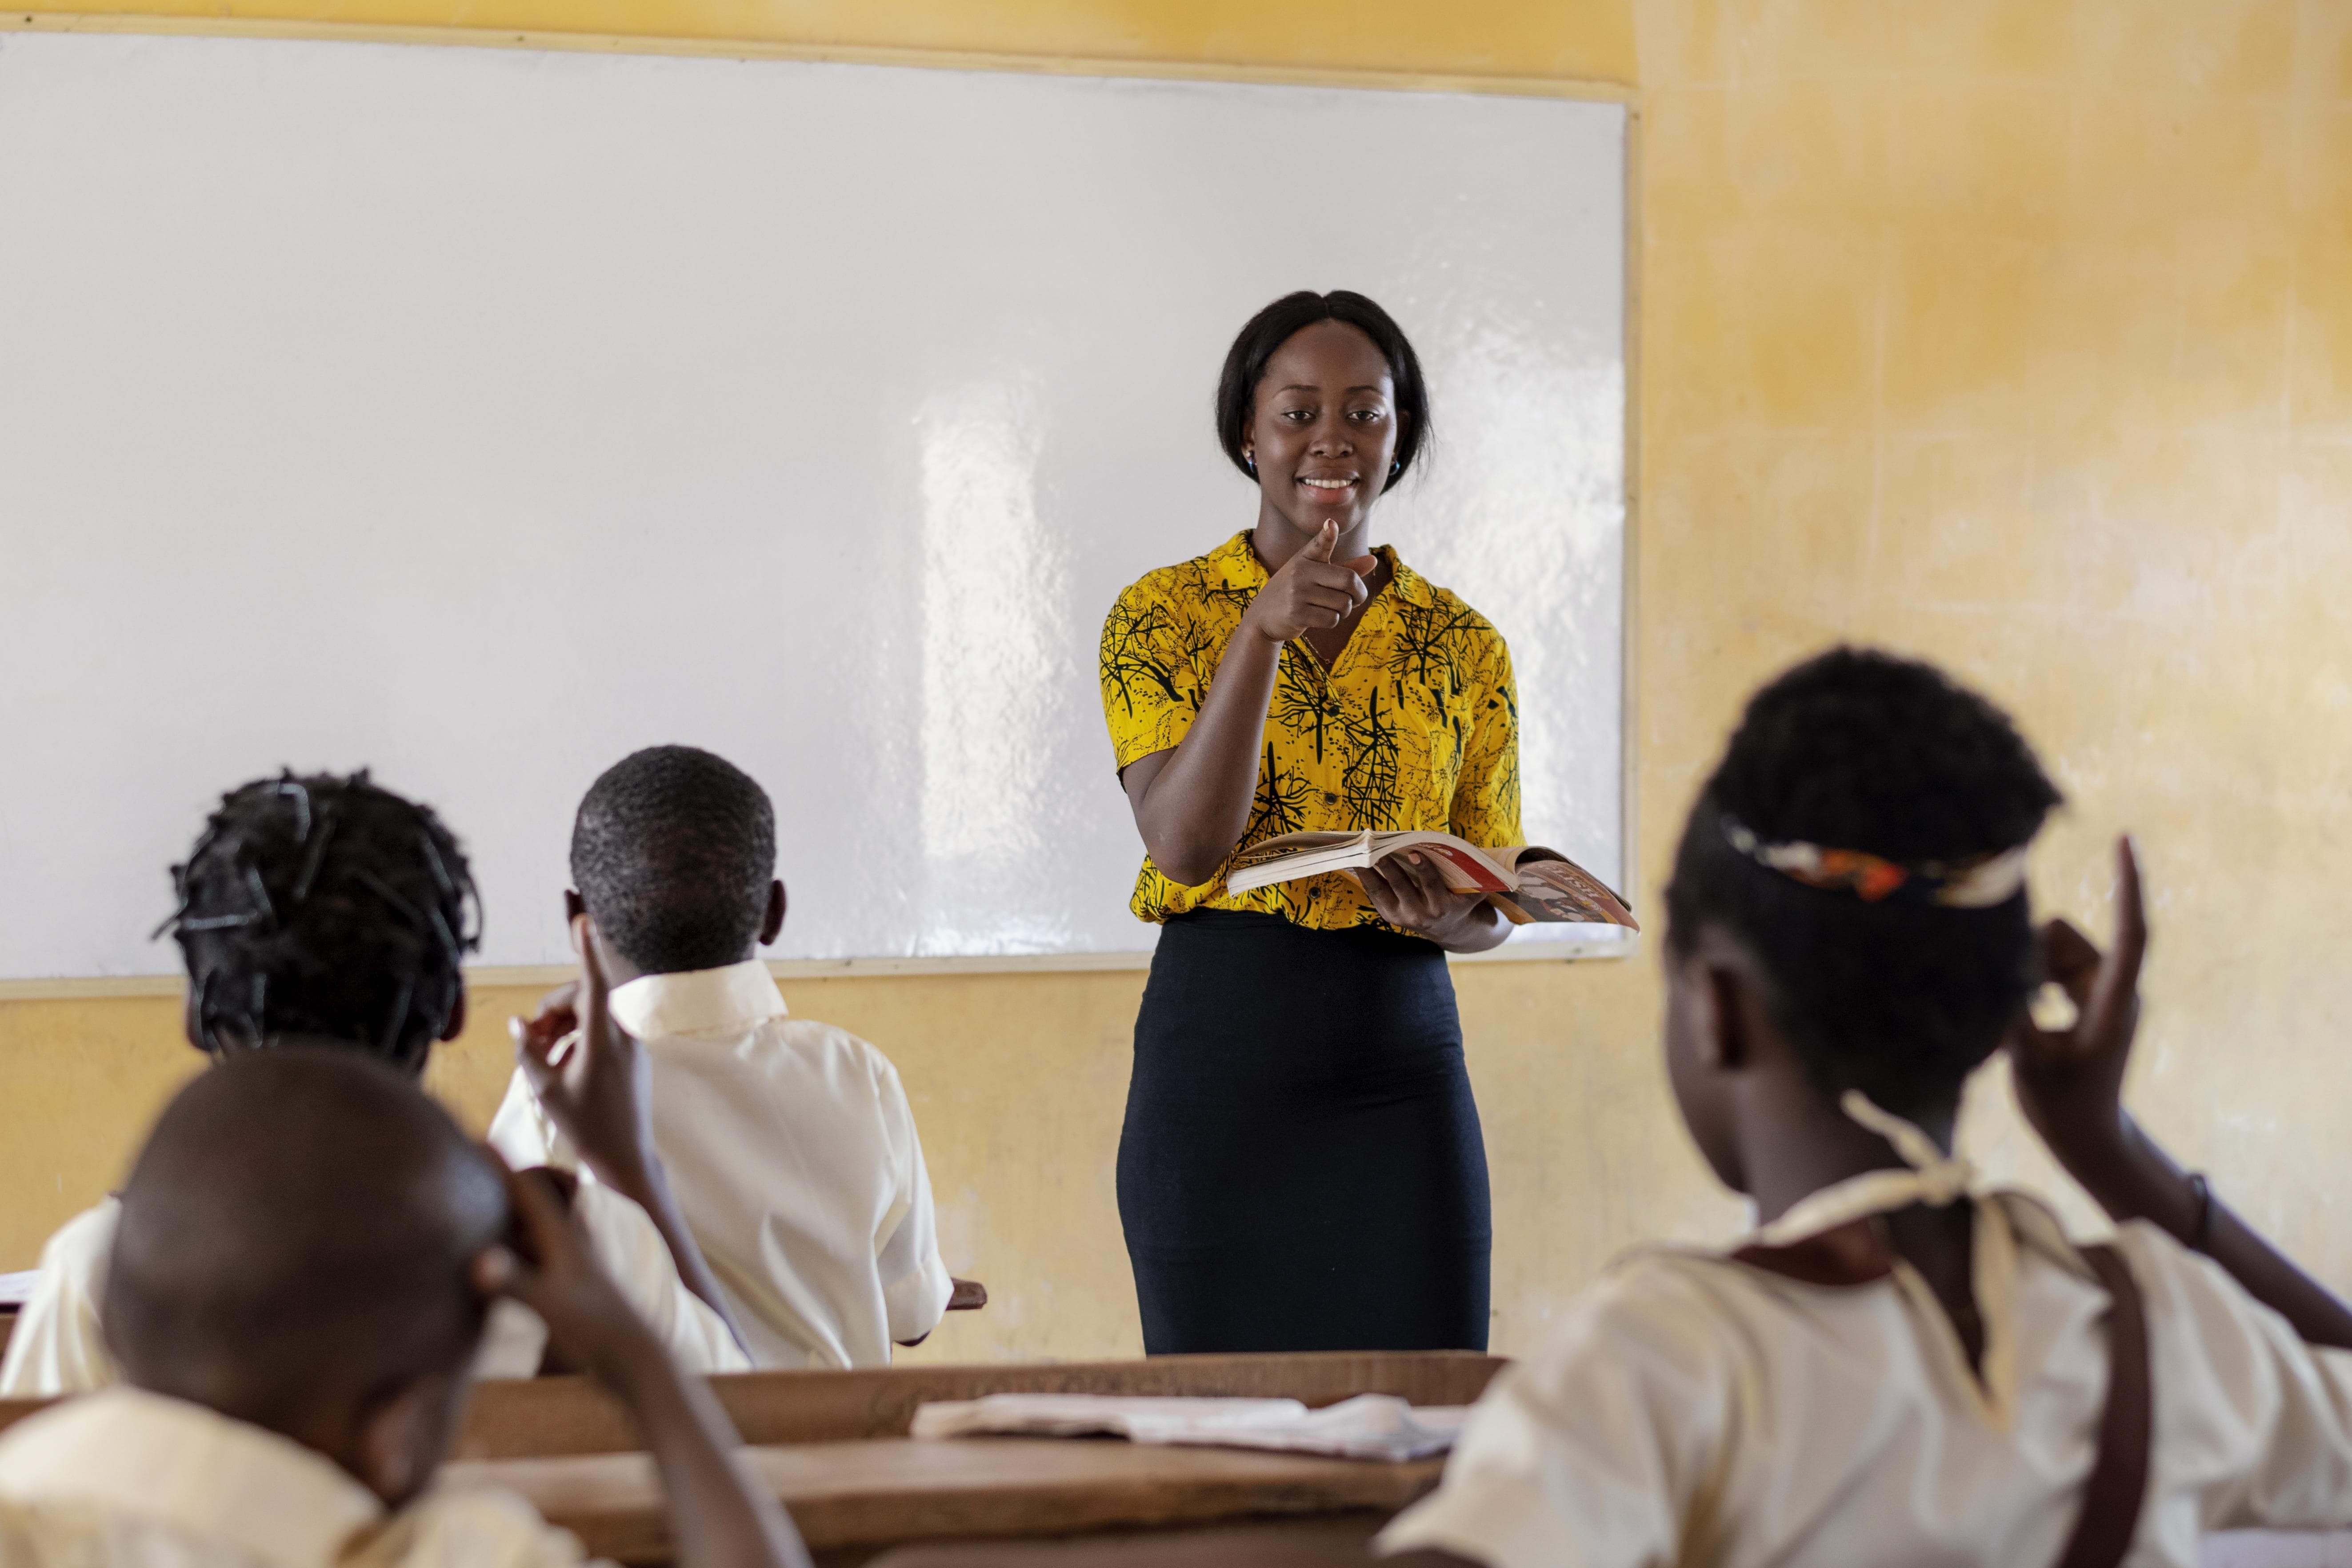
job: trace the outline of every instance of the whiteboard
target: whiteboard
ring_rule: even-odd
[[[358,767],[438,807],[467,845],[485,894],[488,963],[562,963],[569,822],[594,774],[636,746],[680,741],[727,754],[773,795],[793,914],[774,957],[1102,955],[1150,945],[1125,907],[1140,852],[1105,736],[1094,669],[1101,617],[1127,582],[1213,547],[1255,519],[1255,494],[1214,446],[1210,401],[1224,347],[1253,310],[1290,289],[1353,287],[1388,305],[1426,358],[1436,436],[1424,472],[1384,502],[1374,533],[1504,629],[1521,685],[1528,833],[1622,882],[1624,110],[1560,100],[311,41],[0,34],[0,974],[26,979],[169,973],[176,954],[147,934],[171,905],[166,875],[224,788],[266,772]]]

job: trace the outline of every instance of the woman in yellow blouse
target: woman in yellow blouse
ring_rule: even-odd
[[[1421,370],[1410,342],[1373,300],[1346,292],[1287,295],[1247,323],[1227,356],[1216,405],[1223,447],[1260,490],[1256,524],[1199,558],[1150,574],[1121,594],[1104,627],[1099,674],[1118,767],[1147,851],[1131,907],[1163,929],[1136,1029],[1136,1058],[1118,1162],[1118,1197],[1150,1352],[1486,1347],[1490,1236],[1486,1164],[1444,953],[1492,948],[1509,929],[1485,902],[1448,892],[1433,866],[1418,862],[1228,894],[1223,874],[1236,850],[1277,834],[1309,829],[1444,829],[1486,847],[1520,842],[1516,696],[1504,639],[1477,612],[1367,540],[1373,503],[1407,471],[1429,430]]]

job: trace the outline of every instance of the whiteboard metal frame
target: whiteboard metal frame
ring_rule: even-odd
[[[0,31],[218,37],[829,63],[949,70],[1545,98],[1615,103],[1623,106],[1622,358],[1624,414],[1621,545],[1621,884],[1630,905],[1643,901],[1637,784],[1642,259],[1642,115],[1639,89],[1595,79],[1336,69],[762,41],[212,16],[189,17],[13,11],[0,15]],[[768,961],[779,979],[1056,972],[1140,972],[1150,964],[1149,949],[1113,952]],[[178,975],[0,980],[0,1002],[178,996],[184,985]],[[1630,958],[1642,951],[1639,938],[1623,942],[1572,941],[1513,947],[1454,958],[1455,963],[1562,963]],[[557,984],[576,975],[565,965],[469,967],[468,984],[478,987]]]

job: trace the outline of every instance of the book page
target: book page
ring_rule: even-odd
[[[1349,847],[1366,844],[1371,836],[1364,832],[1337,831],[1307,831],[1283,835],[1264,840],[1236,853],[1231,864],[1235,868],[1264,865],[1290,857],[1318,851]]]
[[[1538,921],[1613,924],[1638,931],[1638,921],[1612,890],[1563,858],[1523,860],[1518,868],[1517,892],[1509,896],[1532,918]]]
[[[1513,885],[1507,851],[1496,851],[1475,846],[1450,833],[1430,830],[1381,833],[1372,836],[1371,851],[1375,861],[1410,851],[1434,852],[1434,860],[1452,890],[1458,892],[1490,892],[1508,889]]]

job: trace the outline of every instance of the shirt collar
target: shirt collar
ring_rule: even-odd
[[[625,1029],[641,1038],[697,1034],[742,1034],[788,1011],[763,961],[752,959],[719,968],[644,975],[613,990],[609,1000],[613,1016]]]
[[[384,1516],[381,1500],[325,1457],[289,1439],[191,1403],[122,1384],[59,1405],[13,1427],[0,1441],[0,1496],[21,1502],[64,1504],[150,1522],[238,1550],[267,1568],[317,1568],[336,1560],[353,1535]]]

